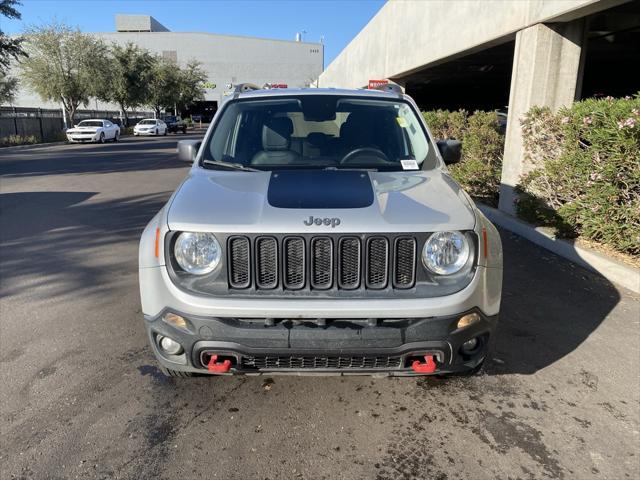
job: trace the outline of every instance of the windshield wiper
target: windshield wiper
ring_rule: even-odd
[[[205,165],[209,165],[234,170],[248,171],[255,172],[261,171],[261,170],[248,167],[238,163],[226,162],[225,161],[207,160],[206,159],[201,162]]]

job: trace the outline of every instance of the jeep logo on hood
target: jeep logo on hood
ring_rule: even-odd
[[[338,218],[327,218],[329,217],[321,218],[315,218],[312,216],[308,216],[310,217],[302,222],[308,226],[314,225],[321,226],[321,225],[330,226],[333,228],[341,224],[341,220]]]

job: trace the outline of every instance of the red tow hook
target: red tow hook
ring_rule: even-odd
[[[411,367],[415,373],[434,373],[437,367],[433,356],[424,356],[425,362],[426,363],[422,363],[418,360],[413,361]]]
[[[226,359],[218,364],[218,355],[212,355],[208,363],[207,368],[210,372],[221,373],[226,373],[230,371],[231,365],[231,360]]]

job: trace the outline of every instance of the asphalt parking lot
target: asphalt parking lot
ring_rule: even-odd
[[[157,138],[125,138],[119,144],[54,146],[0,151],[0,383],[1,416],[0,477],[27,479],[112,478],[135,479],[503,479],[635,479],[640,477],[640,298],[503,230],[505,277],[501,321],[491,361],[482,375],[469,378],[272,377],[168,379],[156,367],[142,326],[137,281],[137,245],[140,232],[184,177],[188,167],[175,158],[176,135]]]

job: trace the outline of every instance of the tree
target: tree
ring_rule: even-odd
[[[18,84],[18,80],[14,77],[9,76],[2,72],[0,72],[0,104],[4,103],[8,103],[13,101],[14,95]]]
[[[185,68],[180,70],[180,80],[177,105],[181,110],[185,109],[196,101],[204,100],[204,91],[203,84],[207,79],[205,72],[203,71],[199,62],[195,61],[190,61]]]
[[[178,103],[180,96],[179,91],[181,74],[179,66],[174,62],[155,55],[150,77],[147,84],[147,93],[146,104],[154,110],[158,117],[164,108],[171,108]]]
[[[0,29],[0,104],[11,101],[17,88],[18,80],[14,77],[8,74],[9,68],[12,60],[17,60],[25,55],[22,45],[22,38],[9,38]],[[16,0],[0,0],[0,14],[11,19],[20,19],[21,15],[14,7],[22,4]]]
[[[109,65],[106,46],[102,41],[63,24],[52,24],[27,29],[24,42],[28,57],[21,61],[22,79],[44,100],[62,102],[70,124],[72,124],[76,111],[81,104],[87,105],[90,97],[101,95],[104,83],[109,77]]]
[[[104,84],[106,88],[100,93],[99,98],[119,105],[125,117],[125,125],[128,125],[127,109],[132,109],[144,104],[147,98],[147,87],[154,64],[154,57],[148,52],[131,43],[125,46],[113,45],[110,50],[111,55],[110,62],[110,80]]]

